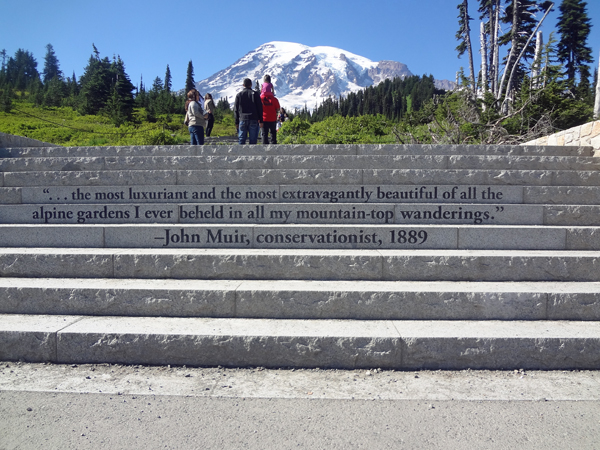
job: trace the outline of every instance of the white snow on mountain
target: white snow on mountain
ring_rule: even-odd
[[[388,78],[413,76],[406,65],[398,62],[390,61],[374,62],[364,57],[337,48],[324,46],[312,47],[295,43],[275,41],[263,45],[251,51],[233,64],[208,78],[196,83],[199,91],[203,94],[209,92],[217,99],[225,96],[232,105],[236,95],[242,88],[243,78],[251,78],[255,87],[257,82],[262,85],[264,75],[269,74],[275,89],[275,94],[284,108],[290,109],[306,107],[311,110],[325,99],[331,96],[336,97],[343,96],[380,82]]]

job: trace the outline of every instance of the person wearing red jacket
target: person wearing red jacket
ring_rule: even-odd
[[[270,92],[263,92],[260,97],[262,102],[263,110],[263,121],[262,144],[269,144],[268,134],[271,133],[271,144],[277,144],[277,114],[280,107],[278,99]]]

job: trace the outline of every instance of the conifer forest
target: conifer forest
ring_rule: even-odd
[[[585,1],[489,0],[461,0],[456,7],[456,53],[466,67],[458,69],[455,88],[447,91],[436,88],[433,76],[428,75],[389,79],[354,93],[325,99],[312,110],[306,108],[287,111],[289,117],[280,130],[280,143],[388,143],[517,144],[579,125],[600,117],[600,87],[598,83],[598,61],[594,60],[588,39],[592,25]],[[0,131],[62,145],[147,145],[187,143],[190,136],[183,124],[185,93],[194,86],[193,61],[188,62],[186,80],[172,80],[170,66],[165,63],[165,72],[151,81],[131,79],[120,56],[106,57],[92,43],[91,53],[79,77],[61,72],[59,58],[50,42],[42,61],[38,62],[31,52],[21,48],[12,55],[0,50]],[[231,106],[226,99],[218,99],[213,136],[230,136],[236,134]],[[548,28],[548,13],[558,9],[558,20],[549,36],[542,35],[541,26]],[[476,18],[468,14],[477,9]]]

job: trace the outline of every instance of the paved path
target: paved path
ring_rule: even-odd
[[[289,448],[334,449],[364,448],[525,449],[600,449],[600,373],[591,371],[528,372],[520,371],[399,372],[395,371],[277,370],[93,365],[71,366],[0,362],[0,449],[160,449],[285,449]]]

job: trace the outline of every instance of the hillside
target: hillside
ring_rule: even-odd
[[[137,109],[135,123],[129,123],[116,127],[108,117],[100,115],[81,115],[69,107],[37,107],[25,101],[15,101],[11,113],[0,112],[0,132],[17,135],[65,146],[132,145],[180,144],[189,142],[189,132],[183,124],[183,115],[173,114],[160,117],[158,122],[152,123],[142,120],[143,111]],[[213,136],[229,136],[235,134],[235,128],[231,119],[215,125]]]

